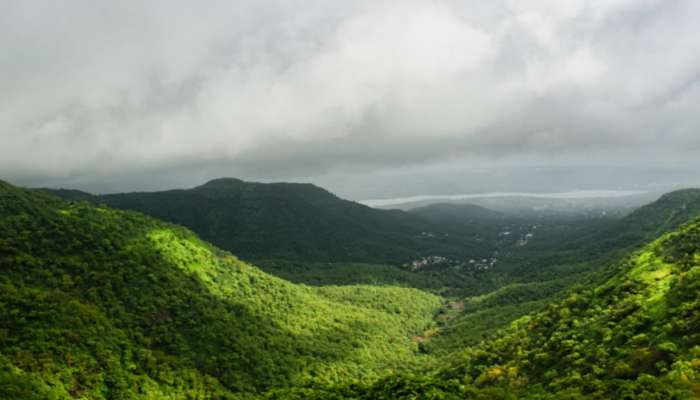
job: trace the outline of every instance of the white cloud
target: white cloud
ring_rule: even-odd
[[[477,154],[498,156],[609,151],[658,152],[675,156],[700,146],[697,82],[700,76],[700,39],[696,26],[700,13],[700,3],[692,0],[670,2],[658,0],[540,1],[505,0],[492,2],[364,1],[348,2],[226,1],[197,4],[190,2],[73,2],[66,6],[17,1],[4,3],[0,19],[0,141],[0,169],[11,176],[99,176],[213,161],[255,165],[255,156],[282,169],[336,168],[365,163],[390,165]]]

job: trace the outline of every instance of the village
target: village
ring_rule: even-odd
[[[451,267],[457,269],[463,269],[467,271],[486,271],[495,267],[499,261],[498,256],[500,252],[496,250],[487,258],[481,258],[477,257],[460,260],[452,259],[444,256],[436,255],[432,255],[413,260],[407,263],[402,266],[413,272],[419,271],[431,267]],[[535,236],[535,232],[537,225],[522,226],[517,229],[520,233],[515,233],[516,229],[509,227],[505,227],[498,235],[503,242],[503,247],[525,247]],[[441,234],[430,232],[421,232],[421,236],[428,238],[436,238],[442,236],[447,236],[447,234]],[[517,236],[517,240],[513,238]]]
[[[490,258],[472,259],[474,258],[464,261],[454,260],[443,256],[433,255],[414,260],[402,266],[413,272],[418,271],[427,267],[440,266],[458,268],[475,271],[484,271],[494,267],[498,263],[497,252],[496,250]]]

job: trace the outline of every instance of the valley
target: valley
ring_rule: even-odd
[[[700,400],[700,0],[494,1],[305,1],[252,0],[176,1],[0,1],[0,400]]]
[[[522,341],[520,329],[551,314],[552,307],[571,307],[572,295],[581,304],[596,301],[588,294],[623,289],[638,279],[664,289],[653,297],[666,298],[672,273],[685,274],[695,260],[693,224],[676,234],[667,235],[700,214],[700,190],[676,191],[621,218],[543,217],[527,218],[474,206],[437,204],[407,212],[375,210],[336,198],[318,189],[300,185],[295,204],[286,198],[298,190],[295,185],[240,188],[242,181],[220,180],[195,190],[196,200],[186,191],[98,196],[73,191],[29,190],[2,184],[0,253],[3,270],[2,368],[5,391],[21,397],[35,391],[42,398],[140,398],[145,394],[166,398],[247,398],[256,393],[264,398],[392,398],[388,386],[400,385],[447,399],[475,395],[496,398],[534,394],[523,382],[543,380],[519,356],[511,361],[508,341]],[[284,231],[324,222],[310,215],[336,215],[337,225],[328,225],[326,234],[334,238],[348,230],[369,231],[378,223],[383,223],[376,232],[395,232],[373,240],[372,247],[340,252],[349,245],[314,235],[288,236],[298,243],[268,259],[249,249],[246,261],[199,239],[190,229],[212,235],[230,231],[219,243],[235,243],[241,232],[260,232],[243,242],[248,249],[270,248],[269,233],[291,223]],[[635,265],[656,265],[677,252],[668,243],[689,246],[681,260],[663,261],[660,271],[625,273]],[[456,388],[450,382],[464,370],[472,377]],[[348,208],[356,215],[347,221],[332,210]],[[239,193],[250,191],[258,210],[251,214],[250,202]],[[393,249],[373,258],[370,249]],[[581,388],[581,394],[614,389]],[[576,311],[586,314],[593,306],[577,306]],[[526,375],[500,374],[514,368]],[[292,257],[281,257],[292,248],[299,250]],[[558,318],[570,318],[570,312],[559,311]],[[638,248],[647,249],[625,262]],[[618,307],[616,301],[595,307]],[[139,212],[166,219],[163,223]],[[482,351],[488,358],[473,358]]]

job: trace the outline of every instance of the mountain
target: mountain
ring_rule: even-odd
[[[700,189],[683,189],[664,194],[657,200],[639,208],[614,223],[595,226],[575,238],[567,238],[568,243],[563,247],[569,250],[582,249],[591,254],[597,254],[616,249],[621,250],[629,250],[654,239],[665,233],[675,230],[685,223],[700,215]]]
[[[661,398],[686,398],[700,396],[700,258],[700,220],[696,220],[677,231],[667,234],[647,245],[611,270],[613,276],[598,287],[581,289],[572,293],[564,300],[531,317],[519,321],[499,338],[485,343],[481,348],[469,351],[457,367],[445,372],[446,376],[469,376],[477,386],[505,383],[516,391],[546,391],[579,395],[586,398],[651,398],[650,392]],[[686,196],[686,192],[671,197]]]
[[[700,215],[700,190],[690,189],[672,192],[620,219],[561,221],[554,224],[545,220],[527,245],[503,251],[498,269],[491,272],[499,275],[500,285],[493,290],[471,293],[452,303],[458,309],[450,309],[437,319],[442,326],[441,333],[425,346],[428,350],[440,352],[457,347],[474,345],[492,336],[494,331],[520,317],[539,310],[555,301],[573,287],[597,285],[609,277],[606,267],[615,263],[630,252],[689,221]]]
[[[409,399],[420,398],[453,399],[469,398],[484,399],[685,399],[700,398],[700,218],[674,232],[665,235],[642,248],[610,269],[610,278],[600,285],[580,288],[571,292],[561,301],[548,306],[542,311],[517,320],[493,337],[454,356],[448,365],[429,374],[391,376],[369,385],[335,387],[323,386],[308,390],[292,389],[276,398],[299,399]]]
[[[139,211],[156,218],[188,227],[204,239],[245,259],[278,259],[311,262],[363,262],[401,264],[420,257],[438,253],[446,256],[467,250],[480,254],[489,254],[492,249],[490,245],[460,238],[437,237],[431,236],[446,229],[438,223],[429,221],[417,215],[395,210],[378,210],[350,201],[341,199],[327,191],[311,184],[285,183],[257,183],[228,178],[214,180],[193,189],[143,193],[128,193],[94,196],[81,192],[65,190],[46,190],[52,194],[70,200],[86,200],[116,208]]]
[[[480,296],[510,285],[519,293],[528,293],[528,305],[524,303],[514,308],[507,302],[508,310],[494,309],[502,323],[510,320],[503,315],[518,316],[540,307],[542,301],[578,282],[585,281],[603,265],[614,261],[626,252],[689,219],[700,211],[700,190],[689,190],[672,193],[624,218],[595,217],[513,216],[477,206],[457,204],[437,204],[406,212],[395,210],[379,210],[339,198],[314,185],[283,183],[263,184],[225,178],[211,181],[193,189],[143,193],[130,193],[96,196],[72,190],[49,190],[53,194],[75,201],[88,201],[117,208],[143,212],[153,217],[186,226],[204,239],[258,265],[266,271],[298,283],[315,284],[379,283],[417,287],[450,296]],[[507,290],[501,290],[500,298],[520,299]]]
[[[599,235],[606,235],[609,240],[624,242],[636,243],[650,240],[666,232],[673,231],[700,214],[700,189],[683,189],[664,194],[657,200],[647,205],[640,207],[624,218],[609,232],[603,232]]]
[[[572,230],[565,224],[545,232],[539,231],[539,237],[546,240],[533,241],[525,250],[534,253],[541,253],[556,247],[559,260],[573,261],[593,258],[602,254],[611,254],[617,257],[628,251],[657,238],[663,234],[674,230],[691,220],[700,215],[700,189],[684,189],[665,194],[656,200],[635,210],[622,218],[591,220],[585,224],[580,224],[580,229]]]
[[[415,289],[361,285],[313,287],[296,285],[270,275],[205,242],[184,228],[155,220],[140,213],[116,210],[83,202],[67,202],[40,192],[20,189],[0,181],[0,398],[7,399],[153,399],[231,399],[268,388],[302,384],[308,382],[373,378],[431,361],[429,356],[420,355],[412,338],[433,325],[432,317],[440,305],[440,298]]]

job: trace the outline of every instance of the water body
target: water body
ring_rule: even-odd
[[[647,194],[647,191],[633,190],[577,190],[577,191],[546,193],[508,192],[493,192],[473,194],[433,195],[424,195],[384,199],[379,199],[361,200],[360,203],[371,207],[382,207],[417,202],[446,200],[453,201],[484,198],[513,197],[521,197],[551,199],[590,199],[617,198],[638,195]]]

